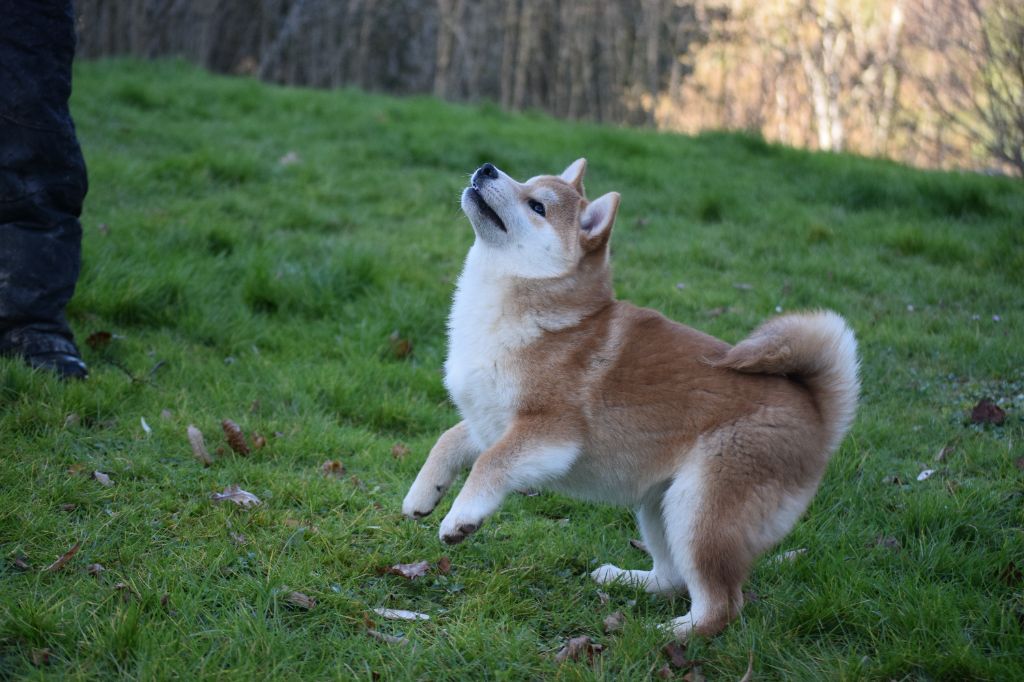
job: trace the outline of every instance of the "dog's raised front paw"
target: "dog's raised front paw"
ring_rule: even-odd
[[[611,564],[605,564],[591,572],[590,577],[597,583],[601,585],[606,585],[616,582],[625,571]]]

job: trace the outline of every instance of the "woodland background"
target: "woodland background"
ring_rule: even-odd
[[[742,129],[787,145],[884,157],[919,166],[1024,175],[1024,3],[1016,0],[606,0],[590,2],[579,0],[82,0],[78,3],[81,57],[129,54],[146,57],[179,55],[214,71],[256,76],[272,82],[330,88],[348,86],[400,94],[426,93],[457,101],[491,100],[509,109],[540,109],[556,116],[690,132],[712,129]]]

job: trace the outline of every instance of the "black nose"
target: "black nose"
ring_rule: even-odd
[[[485,163],[480,167],[479,172],[485,176],[492,179],[498,179],[498,172],[494,165],[490,163]]]

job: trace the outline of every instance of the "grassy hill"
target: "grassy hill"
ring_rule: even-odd
[[[458,208],[458,194],[474,167],[489,160],[518,178],[558,171],[578,156],[588,157],[590,194],[619,190],[624,197],[613,239],[617,294],[735,343],[775,310],[827,307],[846,315],[861,340],[864,391],[859,416],[806,516],[778,550],[807,549],[793,561],[761,560],[746,588],[755,598],[724,635],[687,646],[709,679],[738,679],[752,650],[756,679],[1018,679],[1024,676],[1024,463],[1024,317],[1024,184],[996,178],[919,172],[881,161],[794,151],[740,135],[675,136],[553,121],[543,116],[346,91],[307,91],[209,75],[180,63],[80,63],[72,106],[90,171],[81,281],[68,313],[93,373],[86,383],[65,385],[6,359],[0,369],[0,677],[302,679],[646,679],[669,663],[657,627],[689,607],[623,587],[608,590],[607,604],[585,574],[601,562],[646,569],[648,558],[628,543],[638,535],[629,511],[579,503],[556,495],[516,496],[472,539],[452,549],[438,543],[436,528],[452,497],[422,523],[401,519],[399,503],[435,437],[458,419],[440,382],[448,301],[473,233]],[[245,458],[228,451],[219,423],[226,417],[268,441]],[[567,638],[587,634],[606,648],[591,662],[553,662]],[[987,395],[1009,413],[1002,427],[969,424],[971,406]],[[209,499],[231,483],[256,494],[264,503],[248,509]],[[191,423],[202,430],[216,461],[206,469],[194,459],[185,432]],[[430,622],[389,622],[372,613],[377,606],[426,612]],[[433,565],[413,581],[378,569],[423,560]],[[617,609],[625,614],[624,630],[605,635],[601,621]],[[369,637],[368,620],[380,632],[408,637],[404,646]],[[59,571],[42,570],[78,542],[81,549]],[[324,460],[341,460],[346,474],[323,476]],[[294,603],[293,590],[317,600],[312,610]],[[90,474],[107,473],[109,488]]]

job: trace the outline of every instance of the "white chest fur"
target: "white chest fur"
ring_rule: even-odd
[[[496,441],[506,430],[513,416],[520,394],[520,369],[517,352],[541,333],[536,325],[514,315],[507,299],[508,282],[501,274],[500,264],[492,262],[493,254],[476,244],[470,251],[458,283],[449,320],[449,348],[445,368],[445,385],[465,420],[478,447],[485,449]]]

